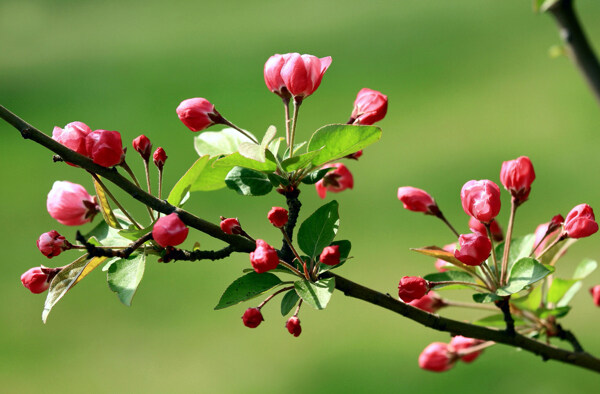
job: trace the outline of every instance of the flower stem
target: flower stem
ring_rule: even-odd
[[[305,275],[290,264],[280,259],[279,262],[279,263],[289,269],[297,275],[302,278],[306,276]]]
[[[506,284],[507,277],[508,261],[511,241],[514,224],[514,220],[516,215],[516,211],[518,206],[514,197],[511,200],[511,209],[509,221],[506,236],[503,254],[502,259],[500,284],[502,285]]]
[[[130,176],[134,182],[137,187],[141,189],[141,186],[132,170],[126,162],[124,159],[120,165]],[[154,221],[154,216],[153,216],[151,208],[146,205],[147,210],[149,214],[151,221]]]
[[[454,234],[457,238],[461,235],[457,232],[457,231],[445,217],[442,212],[438,210],[435,216],[444,222]]]
[[[565,239],[566,239],[566,235],[562,235],[558,237],[549,245],[541,252],[537,258],[539,260],[551,249],[560,242]]]
[[[284,104],[285,118],[286,138],[286,143],[289,147],[290,135],[290,116],[289,105],[290,99],[288,98],[282,98],[283,104]]]
[[[95,173],[89,172],[97,183],[101,186],[104,191],[113,201],[117,206],[123,213],[131,222],[131,223],[139,229],[143,228],[133,219],[133,218],[128,212],[120,203],[108,189],[100,179]]]
[[[296,258],[303,266],[304,271],[304,275],[307,280],[311,280],[306,266],[306,262],[303,261],[294,247],[291,240],[286,232],[283,227],[279,227],[283,235],[286,242],[290,248]]]
[[[292,127],[290,135],[289,148],[290,152],[289,157],[293,157],[294,151],[294,141],[297,124],[298,113],[299,111],[300,106],[302,103],[302,99],[294,98],[294,103],[293,118]]]
[[[494,264],[494,271],[496,272],[492,272],[492,277],[494,280],[497,286],[500,287],[500,284],[498,280],[498,275],[500,271],[499,272],[498,264],[493,237],[491,232],[490,225],[488,222],[485,226],[488,237],[490,240],[492,247],[491,253],[493,262]]]
[[[477,303],[470,303],[464,302],[454,301],[443,299],[442,300],[443,305],[448,306],[461,307],[466,308],[477,309],[490,310],[495,311],[498,309],[490,305],[486,305]]]
[[[257,144],[259,144],[258,140],[247,132],[229,121],[225,119],[224,118],[223,124],[224,124],[233,128],[248,138],[253,142]]]
[[[289,286],[281,289],[268,296],[261,304],[259,304],[257,308],[260,309],[273,298],[282,292],[290,290],[294,288],[294,286]]]
[[[481,288],[485,290],[489,290],[487,287],[476,283],[460,281],[429,281],[430,287],[434,287],[440,285],[451,285],[455,284],[460,285],[464,285],[468,286]]]

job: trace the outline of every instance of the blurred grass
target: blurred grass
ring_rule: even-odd
[[[396,187],[409,184],[430,191],[453,223],[465,232],[467,219],[460,206],[458,193],[465,180],[487,178],[497,181],[501,162],[522,155],[531,156],[538,176],[529,202],[518,212],[517,233],[531,232],[537,225],[583,201],[600,208],[597,148],[600,122],[598,107],[568,58],[550,59],[546,50],[560,40],[549,16],[532,14],[529,2],[435,2],[271,1],[172,2],[148,1],[1,1],[0,11],[0,102],[46,132],[77,119],[97,128],[120,130],[126,142],[143,132],[168,152],[166,185],[170,187],[195,159],[191,134],[178,120],[173,110],[183,98],[208,97],[227,118],[260,135],[270,123],[282,128],[281,103],[263,86],[262,67],[269,55],[295,51],[334,58],[319,90],[302,107],[299,134],[306,139],[321,124],[347,120],[356,92],[364,86],[389,94],[390,104],[382,142],[367,149],[359,162],[348,164],[355,175],[355,190],[333,196],[341,202],[342,223],[338,237],[352,239],[354,260],[339,272],[363,284],[394,294],[399,276],[430,273],[433,261],[411,253],[407,248],[452,242],[451,234],[434,219],[402,210],[395,196]],[[34,264],[63,265],[69,261],[66,255],[47,262],[33,245],[39,234],[54,228],[72,239],[75,230],[57,225],[45,211],[45,197],[55,179],[66,179],[93,188],[88,178],[72,167],[51,164],[47,151],[21,139],[13,129],[1,123],[2,139],[0,213],[4,271],[0,278],[0,378],[5,392],[135,392],[395,392],[399,390],[462,392],[500,393],[517,387],[526,392],[588,391],[597,388],[596,375],[501,346],[489,350],[476,362],[439,375],[418,370],[416,357],[428,343],[449,337],[337,293],[325,312],[302,309],[303,335],[295,340],[286,331],[276,303],[265,308],[266,323],[256,330],[245,329],[239,320],[245,305],[212,312],[222,290],[249,264],[241,254],[225,262],[149,264],[132,308],[125,308],[109,290],[99,269],[71,292],[54,310],[46,327],[39,321],[44,297],[27,294],[17,277]],[[213,222],[220,216],[238,216],[249,232],[276,243],[280,236],[264,222],[269,207],[284,204],[279,196],[244,198],[224,190],[194,195],[187,208]],[[575,299],[575,308],[565,321],[591,353],[600,354],[595,327],[599,313],[584,289]],[[558,268],[559,275],[568,276],[582,257],[600,258],[597,236],[580,241]],[[600,43],[600,4],[588,0],[577,2],[590,37]],[[322,203],[308,186],[302,194],[304,216]],[[466,311],[445,312],[462,320],[476,316]],[[194,238],[208,247],[219,244],[198,234]],[[593,274],[584,287],[600,282],[600,273]],[[141,173],[141,165],[130,155],[130,164]],[[506,208],[499,217],[506,223]]]

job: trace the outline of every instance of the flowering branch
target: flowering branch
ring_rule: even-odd
[[[91,243],[87,242],[85,238],[81,232],[77,231],[76,240],[82,244],[85,248],[88,254],[88,258],[97,257],[118,257],[126,259],[136,250],[142,246],[146,242],[152,239],[152,234],[151,232],[141,237],[125,249],[109,249],[97,247]]]

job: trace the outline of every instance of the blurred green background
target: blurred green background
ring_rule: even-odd
[[[269,55],[296,51],[334,58],[319,90],[303,104],[298,135],[305,139],[322,124],[347,121],[356,92],[364,86],[386,93],[390,102],[382,142],[367,149],[360,161],[348,164],[355,177],[355,189],[333,196],[341,202],[339,239],[352,239],[354,259],[338,273],[384,292],[394,293],[400,276],[431,273],[434,261],[408,251],[412,247],[453,242],[452,234],[435,219],[403,210],[395,195],[398,186],[411,185],[429,190],[454,225],[465,232],[467,219],[459,204],[459,190],[466,180],[488,178],[498,182],[501,161],[528,154],[538,173],[529,202],[518,212],[516,234],[532,232],[536,225],[584,201],[600,210],[597,146],[600,141],[600,110],[568,58],[550,59],[548,49],[560,41],[552,19],[531,12],[531,1],[287,1],[134,1],[0,0],[0,102],[45,132],[77,119],[97,128],[120,130],[126,144],[142,132],[169,154],[165,182],[168,189],[195,159],[191,133],[178,121],[174,110],[182,99],[205,96],[230,120],[260,135],[271,123],[282,129],[283,113],[279,99],[265,89],[262,67]],[[213,312],[222,290],[248,266],[248,256],[238,255],[224,262],[149,263],[132,308],[124,307],[107,288],[103,272],[97,270],[61,301],[44,326],[40,319],[44,298],[27,293],[19,281],[20,274],[33,265],[66,265],[73,253],[47,261],[34,246],[40,233],[55,229],[72,239],[76,230],[59,225],[45,211],[46,195],[55,180],[71,180],[92,189],[91,181],[78,169],[53,162],[48,151],[23,139],[8,125],[1,123],[0,204],[3,271],[0,282],[0,380],[4,392],[295,392],[396,392],[400,390],[503,393],[515,390],[532,393],[596,390],[599,377],[590,372],[554,362],[545,363],[531,354],[497,345],[471,365],[462,363],[443,375],[419,370],[416,357],[430,341],[449,341],[448,334],[432,331],[384,310],[336,293],[326,311],[301,310],[303,334],[295,339],[286,332],[277,301],[264,309],[266,322],[254,331],[244,327],[239,319],[248,304]],[[238,217],[251,234],[278,244],[280,236],[264,219],[269,207],[284,204],[279,194],[260,198],[241,197],[228,190],[193,195],[186,208],[215,223],[220,215]],[[597,331],[600,314],[585,289],[600,281],[600,272],[587,279],[564,326],[574,329],[587,351],[600,355]],[[559,276],[568,276],[583,257],[600,258],[600,243],[597,235],[574,246],[557,269]],[[577,1],[590,37],[600,44],[600,2]],[[322,203],[311,186],[303,189],[303,218]],[[476,312],[443,310],[444,315],[467,320],[482,315]],[[220,245],[195,232],[188,242],[198,241],[208,247]],[[142,217],[144,210],[126,197],[124,203]],[[508,199],[505,192],[500,220],[506,224]],[[129,163],[141,174],[142,164],[130,153]],[[463,299],[463,294],[446,293],[450,298]]]

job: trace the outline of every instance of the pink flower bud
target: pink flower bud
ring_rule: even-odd
[[[462,350],[467,350],[484,342],[484,341],[478,339],[470,338],[459,335],[453,337],[449,345],[453,352],[458,352]],[[473,361],[480,355],[482,351],[477,351],[461,357],[462,361],[469,363]]]
[[[97,164],[106,167],[111,167],[120,163],[123,159],[124,154],[120,132],[115,131],[101,130],[96,130],[87,135],[86,140],[86,149],[89,157]]]
[[[91,133],[91,129],[85,124],[81,122],[71,122],[62,129],[59,127],[54,127],[52,138],[68,148],[75,151],[81,155],[88,156],[86,148],[86,138],[89,133]],[[71,162],[66,164],[74,166]]]
[[[351,117],[352,123],[363,125],[371,125],[383,119],[387,113],[388,101],[387,96],[377,91],[366,88],[362,88],[358,93],[354,104],[354,108]]]
[[[193,132],[198,132],[218,123],[222,123],[224,119],[209,101],[203,98],[191,98],[181,102],[176,111],[180,120]]]
[[[590,292],[593,298],[593,301],[595,305],[600,307],[600,285],[593,286],[595,287],[590,288]]]
[[[399,292],[399,298],[403,301],[407,303],[421,298],[427,294],[429,290],[429,286],[427,281],[420,277],[414,277],[404,276],[400,281],[398,286]]]
[[[50,258],[60,255],[62,251],[70,249],[70,244],[66,241],[65,237],[61,235],[56,231],[52,229],[52,231],[41,234],[39,238],[36,243],[38,248],[43,255]]]
[[[400,187],[397,194],[398,198],[403,204],[405,209],[415,212],[423,212],[427,214],[434,214],[439,211],[439,210],[435,201],[425,190],[407,186],[405,187]]]
[[[289,333],[293,335],[294,337],[298,337],[301,333],[301,327],[299,318],[297,316],[293,316],[288,319],[288,320],[286,324],[286,327]]]
[[[318,195],[323,199],[325,198],[327,191],[336,193],[353,188],[353,177],[351,173],[345,165],[341,163],[336,163],[332,164],[324,165],[323,168],[335,168],[335,170],[330,171],[321,179],[315,185]]]
[[[472,232],[479,233],[482,235],[487,236],[487,231],[485,225],[475,218],[471,217],[469,221],[468,225]],[[494,218],[490,224],[490,232],[491,230],[493,240],[497,242],[501,242],[504,238],[502,229],[498,223]]]
[[[454,358],[446,343],[438,342],[434,342],[427,346],[420,355],[418,360],[420,368],[435,372],[442,372],[451,369],[454,365]]]
[[[187,237],[189,230],[188,228],[178,216],[176,212],[170,214],[159,218],[154,225],[152,232],[153,239],[162,247],[175,246],[184,242]]]
[[[295,98],[303,99],[313,94],[320,85],[323,75],[330,65],[332,60],[330,56],[320,59],[314,56],[305,54],[301,55],[297,53],[291,53],[287,59],[285,59],[285,64],[282,66],[280,74],[287,89]]]
[[[285,85],[285,83],[281,76],[281,72],[286,60],[290,58],[290,54],[279,55],[281,54],[275,54],[268,59],[264,67],[264,76],[265,82],[269,90],[274,93],[285,99],[289,99],[291,96]]]
[[[265,320],[264,319],[259,308],[248,308],[245,312],[242,317],[243,323],[246,327],[253,328],[255,328],[260,325],[260,323]]]
[[[220,227],[224,233],[232,235],[233,234],[234,234],[238,235],[242,233],[242,228],[237,218],[227,218],[221,217]]]
[[[440,272],[444,272],[448,270],[446,267],[451,266],[453,265],[449,263],[444,260],[440,259],[437,259],[435,263],[435,268]],[[456,244],[454,243],[444,245],[442,249],[448,252],[453,253],[456,248]]]
[[[276,268],[279,264],[279,258],[275,249],[262,239],[256,239],[256,247],[255,251],[250,253],[250,260],[253,268],[258,274],[263,273]]]
[[[42,267],[35,267],[30,269],[21,275],[21,281],[24,286],[34,294],[39,294],[47,290],[49,287],[51,279],[49,274],[43,272]]]
[[[438,310],[444,306],[443,302],[437,294],[433,291],[429,291],[427,294],[420,298],[412,301],[407,304],[430,313],[434,313]]]
[[[564,231],[569,238],[583,238],[591,235],[598,231],[598,224],[596,223],[594,214],[592,208],[586,204],[580,204],[573,208],[568,214],[564,222]]]
[[[531,185],[535,178],[535,174],[533,166],[529,158],[525,156],[522,156],[514,160],[503,162],[501,169],[500,178],[503,185],[511,194],[516,200],[517,204],[521,204],[527,200],[531,189]]]
[[[153,159],[154,163],[161,172],[163,168],[167,158],[168,158],[163,148],[159,146],[155,151],[153,155]]]
[[[478,233],[472,233],[470,234],[463,234],[459,236],[459,242],[460,250],[456,249],[454,252],[454,256],[463,263],[470,266],[477,266],[484,262],[489,256],[491,252],[492,246],[491,242],[487,236],[484,236]]]
[[[339,245],[333,245],[325,247],[320,255],[319,260],[322,263],[330,266],[334,266],[340,263],[340,256]]]
[[[133,148],[138,152],[145,161],[148,161],[151,153],[152,145],[150,140],[144,135],[140,135],[132,141]]]
[[[489,180],[471,180],[464,185],[461,191],[461,200],[463,209],[467,214],[484,223],[488,223],[498,215],[501,206],[500,193],[499,187],[493,182]]]
[[[288,211],[281,207],[273,207],[268,213],[267,217],[270,223],[274,226],[280,228],[286,225],[288,221]]]
[[[72,226],[77,226],[91,221],[99,209],[94,197],[87,192],[83,186],[66,181],[56,181],[48,194],[47,201],[47,209],[51,217],[52,217],[62,224]]]

